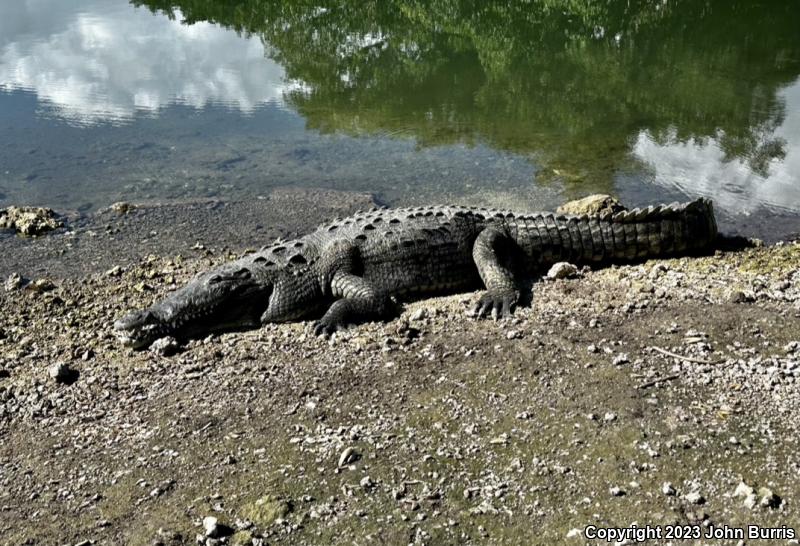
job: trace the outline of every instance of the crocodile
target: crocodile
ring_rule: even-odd
[[[364,211],[347,218],[339,218],[296,240],[280,241],[194,277],[190,282],[144,310],[133,311],[115,322],[113,331],[125,346],[145,348],[158,338],[169,336],[179,339],[199,338],[214,332],[256,328],[265,323],[293,321],[316,316],[314,334],[327,336],[354,323],[390,316],[393,300],[485,288],[471,313],[479,317],[508,317],[520,299],[522,279],[562,260],[577,264],[600,264],[633,262],[651,258],[703,253],[712,248],[718,231],[711,201],[701,198],[690,202],[581,215],[518,212],[459,206],[432,206]]]

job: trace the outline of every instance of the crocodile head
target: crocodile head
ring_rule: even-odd
[[[114,334],[124,345],[135,348],[145,348],[157,339],[167,335],[182,339],[201,336],[214,332],[256,327],[260,324],[260,317],[268,307],[273,287],[273,279],[235,262],[206,273],[199,275],[186,285],[148,308],[131,312],[114,323]]]
[[[299,254],[274,262],[256,254],[234,261],[197,276],[189,283],[148,308],[130,313],[115,322],[113,329],[116,336],[124,345],[134,348],[145,348],[157,339],[167,336],[183,339],[202,337],[215,332],[256,328],[266,322],[282,322],[301,318],[315,310],[314,302],[319,303],[318,278],[311,273],[310,263]]]

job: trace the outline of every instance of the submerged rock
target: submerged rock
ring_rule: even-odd
[[[35,236],[40,235],[46,232],[64,226],[52,209],[41,207],[23,207],[12,206],[0,210],[0,228],[14,229],[18,233],[29,236]]]
[[[578,215],[586,214],[591,215],[595,215],[607,212],[616,213],[627,209],[615,198],[606,194],[593,194],[581,199],[570,201],[558,207],[557,212],[561,214]]]

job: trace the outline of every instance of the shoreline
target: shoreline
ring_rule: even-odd
[[[30,279],[52,275],[74,278],[106,271],[117,266],[123,267],[146,256],[179,255],[185,257],[207,254],[209,250],[241,252],[249,248],[258,248],[277,238],[294,238],[308,233],[326,220],[382,205],[372,194],[334,190],[282,187],[256,199],[233,201],[214,199],[155,201],[116,204],[88,214],[71,211],[57,211],[65,226],[36,237],[16,236],[12,230],[0,230],[0,239],[5,251],[0,256],[0,277],[18,274]],[[767,239],[769,245],[790,243],[800,238],[789,237],[781,240]],[[732,241],[747,241],[743,235],[734,234],[726,237]],[[125,210],[115,210],[115,205],[124,205]]]
[[[274,543],[299,544],[340,543],[349,535],[386,543],[582,543],[585,526],[621,527],[671,524],[800,528],[798,469],[800,386],[800,243],[794,242],[694,258],[667,259],[587,271],[577,278],[533,283],[533,305],[518,309],[513,318],[496,322],[466,317],[476,292],[409,302],[396,319],[357,326],[328,341],[311,336],[309,322],[275,325],[193,341],[172,357],[121,348],[109,330],[112,320],[128,309],[144,305],[232,252],[219,247],[137,256],[135,247],[127,263],[98,261],[85,270],[68,264],[45,291],[21,290],[0,293],[0,478],[1,535],[11,543],[186,544],[207,533],[202,520],[215,516],[229,544]],[[301,223],[289,207],[278,207],[287,236]],[[54,377],[52,366],[64,362],[77,376],[70,384]],[[131,234],[145,222],[126,215]],[[185,249],[196,241],[177,232]]]
[[[200,256],[212,248],[222,251],[259,247],[277,238],[295,237],[314,227],[327,218],[348,215],[358,210],[376,206],[370,194],[329,190],[314,190],[278,188],[262,198],[248,201],[198,200],[184,201],[159,201],[131,204],[125,213],[108,207],[89,215],[66,213],[67,226],[34,238],[15,236],[8,231],[1,239],[5,251],[0,255],[0,278],[16,273],[29,278],[51,275],[75,278],[100,273],[116,266],[123,266],[149,255],[171,255]]]

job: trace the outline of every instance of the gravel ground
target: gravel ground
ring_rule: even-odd
[[[584,527],[686,524],[800,528],[799,442],[800,364],[800,243],[786,243],[699,258],[649,261],[639,265],[580,271],[574,278],[534,281],[531,302],[506,321],[477,320],[466,316],[477,293],[435,298],[405,304],[395,320],[358,326],[327,341],[312,336],[306,322],[194,340],[170,356],[121,348],[110,333],[111,321],[128,309],[147,304],[198,271],[244,251],[249,243],[204,242],[197,234],[175,234],[182,256],[163,250],[137,256],[147,244],[114,258],[114,247],[149,223],[130,215],[107,215],[105,253],[84,242],[61,254],[63,264],[45,252],[35,267],[21,254],[3,257],[4,276],[18,270],[30,283],[0,293],[0,541],[4,544],[526,544],[585,544]],[[269,220],[286,215],[286,235],[319,214],[355,206],[345,201],[295,220],[284,202]],[[676,542],[672,544],[798,544],[784,539]],[[53,249],[68,235],[56,233],[26,246]],[[83,247],[100,256],[79,267]]]

